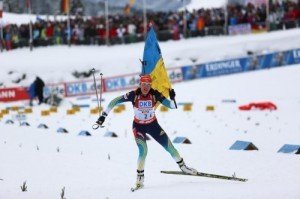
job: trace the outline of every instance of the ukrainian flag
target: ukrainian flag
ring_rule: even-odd
[[[152,26],[148,32],[147,37],[145,43],[143,58],[143,63],[142,74],[148,74],[151,76],[152,80],[152,88],[162,93],[166,98],[169,97],[169,89],[171,89],[171,85],[163,60],[157,38],[153,28]]]

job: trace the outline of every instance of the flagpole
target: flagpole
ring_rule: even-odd
[[[30,33],[29,37],[30,36],[29,40],[30,50],[31,52],[33,49],[33,36],[32,23],[31,16],[32,12],[31,8],[31,4],[30,0],[28,0],[28,8],[30,20],[29,25],[29,35]]]
[[[0,38],[1,44],[0,42],[1,50],[2,53],[3,49],[3,19],[2,21],[3,15],[3,1],[0,0],[0,5],[1,3],[0,8],[0,13],[1,11],[0,16],[1,14],[0,19]]]
[[[0,20],[0,34],[1,44],[0,42],[1,48],[1,53],[3,50],[3,22],[1,17]]]
[[[105,30],[106,28],[105,37],[106,45],[109,45],[109,26],[108,11],[109,11],[108,6],[108,0],[105,0]]]
[[[143,23],[144,35],[144,39],[146,39],[147,31],[147,13],[146,4],[146,0],[143,0]]]
[[[267,1],[266,4],[266,25],[267,33],[270,29],[269,17],[270,9],[270,1],[269,0],[265,0]]]
[[[67,6],[67,21],[68,35],[68,39],[67,37],[68,43],[69,48],[71,45],[71,29],[70,25],[71,27],[70,22],[70,1],[72,0],[67,1],[68,5]]]
[[[224,32],[226,36],[228,33],[228,0],[226,0],[225,3],[224,9],[225,13],[224,19],[225,17],[224,21],[225,19],[224,24]]]
[[[183,16],[183,27],[184,31],[183,29],[184,33],[184,38],[187,38],[187,24],[186,11],[187,9],[186,4],[186,0],[181,1],[183,2],[184,9]]]

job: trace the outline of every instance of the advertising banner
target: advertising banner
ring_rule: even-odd
[[[29,96],[27,92],[27,89],[23,87],[19,87],[17,88],[6,88],[0,89],[0,101],[3,102],[8,102],[13,101],[24,100],[29,99]]]
[[[167,71],[170,81],[174,83],[196,79],[236,73],[255,70],[291,65],[300,63],[300,49],[293,49],[295,50],[281,51],[283,52],[270,53],[263,55],[252,55],[248,57],[227,60],[194,65],[192,65],[168,69]],[[63,97],[69,97],[87,95],[95,94],[94,81],[92,80],[86,80],[88,81],[72,82],[53,84],[47,84],[44,89],[44,97],[46,98],[53,94]],[[139,83],[139,73],[134,73],[121,76],[109,77],[103,79],[103,92],[107,92],[134,89],[138,87]],[[6,88],[0,89],[0,102],[6,102],[30,99],[26,87],[20,87],[18,88]],[[98,92],[100,89],[101,83],[97,80]]]
[[[231,25],[228,27],[228,31],[229,35],[235,35],[248,34],[252,33],[251,26],[249,23],[245,24]]]
[[[182,67],[182,73],[184,82],[185,81],[196,79],[201,77],[202,76],[198,74],[201,74],[198,72],[199,68],[200,67],[195,65],[193,66],[186,66]]]
[[[52,93],[53,96],[53,94],[63,97],[67,96],[66,95],[65,88],[65,84],[63,83],[59,84],[48,84],[44,87],[43,92],[44,98],[48,98]]]
[[[183,74],[182,67],[178,67],[178,68],[167,69],[167,71],[169,78],[171,82],[171,83],[175,83],[183,81]]]
[[[243,71],[247,68],[248,68],[249,58],[242,58],[240,59],[235,59],[223,61],[209,63],[203,64],[198,67],[198,72],[201,76],[202,77],[206,77],[217,76],[226,74],[242,72]]]
[[[104,81],[104,92],[108,92],[115,91],[131,89],[138,87],[139,81],[139,74],[137,73],[135,74],[133,74],[125,76],[121,76],[109,78],[105,78]]]
[[[289,51],[291,52],[290,55],[291,53],[290,57],[287,58],[290,58],[291,57],[293,64],[295,64],[300,63],[300,49],[296,49],[296,50]]]
[[[73,82],[65,83],[65,93],[66,97],[76,96],[85,95],[90,95],[95,93],[94,81],[86,81],[84,82]],[[98,81],[97,85],[99,91],[101,84],[100,83]]]
[[[258,65],[257,69],[264,69],[268,68],[281,66],[286,65],[286,60],[284,59],[285,57],[285,53],[283,52],[279,52],[281,53],[272,53],[264,55],[258,56],[257,58],[259,66]],[[255,59],[255,57],[251,58],[254,59]]]

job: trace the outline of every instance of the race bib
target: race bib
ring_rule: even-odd
[[[135,118],[141,121],[147,121],[153,119],[155,115],[154,109],[152,107],[150,108],[135,108]]]

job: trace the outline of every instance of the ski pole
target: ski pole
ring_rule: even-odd
[[[95,76],[94,72],[95,74],[95,69],[94,68],[92,69],[93,75],[94,85],[96,94],[97,102],[99,112],[99,116],[100,118],[100,113],[101,109],[100,108],[100,103],[102,102],[99,103],[98,93],[97,88]]]
[[[104,74],[100,73],[100,105],[99,114],[101,113],[101,109],[102,107],[101,108],[102,97],[103,83],[103,78],[102,80],[103,75]]]
[[[96,81],[95,76],[95,70],[94,68],[90,71],[92,71],[93,75],[94,84],[95,92],[97,100],[98,110],[99,114],[99,118],[101,115],[101,100],[99,103],[99,99],[98,94]],[[101,126],[99,124],[95,124],[91,127],[95,130],[97,129]],[[101,87],[102,89],[102,75],[101,77]],[[101,96],[102,96],[102,92],[101,94],[100,92]],[[100,90],[101,93],[101,89]]]
[[[175,98],[174,97],[174,101],[176,109],[178,108],[177,105]]]

